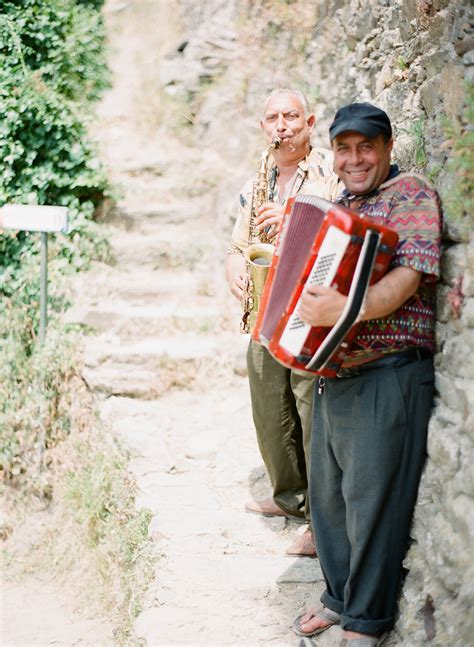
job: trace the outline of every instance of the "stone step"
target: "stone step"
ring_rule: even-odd
[[[87,292],[80,294],[81,286],[79,278],[73,301],[79,305],[86,303],[90,305],[108,300],[113,301],[127,301],[132,305],[143,305],[146,303],[159,304],[180,295],[185,310],[185,304],[191,293],[193,300],[197,297],[212,297],[215,293],[215,272],[213,268],[204,274],[187,270],[152,270],[135,266],[123,271],[118,271],[115,267],[101,263],[96,263],[93,271],[89,272]],[[70,288],[75,291],[73,280]]]
[[[116,396],[135,399],[156,400],[174,389],[183,389],[192,390],[196,383],[196,379],[201,368],[201,361],[195,360],[188,360],[179,363],[167,360],[154,367],[150,365],[144,366],[132,364],[127,362],[111,361],[96,367],[83,367],[82,376],[89,389],[95,393],[107,396]]]
[[[156,226],[151,230],[143,230],[135,232],[127,232],[121,231],[116,234],[112,241],[112,252],[116,263],[123,269],[128,265],[144,267],[151,266],[155,269],[161,269],[180,268],[184,270],[193,270],[205,262],[205,258],[213,255],[217,245],[212,241],[202,240],[193,227],[187,232],[184,239],[176,225],[168,224],[157,231]]]
[[[195,192],[188,188],[183,196],[177,195],[172,184],[167,180],[168,185],[165,191],[157,182],[150,184],[144,184],[135,180],[131,182],[126,180],[122,185],[125,195],[118,203],[115,210],[113,219],[117,219],[123,213],[137,221],[155,220],[161,223],[168,222],[178,223],[185,226],[206,215],[210,212],[209,199],[206,192],[201,193]]]
[[[195,207],[188,201],[176,204],[174,203],[164,204],[155,200],[149,200],[144,203],[137,199],[131,198],[117,206],[105,217],[105,221],[130,228],[140,225],[146,222],[152,224],[177,224],[190,223],[194,221],[200,209]]]
[[[84,349],[83,378],[91,390],[102,394],[145,399],[159,398],[169,390],[177,388],[192,391],[199,388],[203,381],[209,384],[216,382],[220,383],[232,369],[235,376],[243,374],[240,368],[245,365],[245,355],[240,343],[235,345],[235,333],[217,335],[211,338],[184,332],[182,335],[159,338],[147,338],[136,341],[125,341],[117,337],[102,336],[88,339]]]
[[[175,296],[170,298],[156,305],[132,305],[124,301],[105,301],[96,305],[75,306],[67,311],[63,319],[65,323],[85,326],[97,332],[117,335],[126,340],[137,338],[157,336],[180,332],[193,331],[201,333],[208,333],[214,329],[223,316],[223,309],[217,307],[216,303],[207,297],[195,298],[192,304],[188,305],[183,309],[182,298]]]
[[[183,334],[179,336],[173,336],[158,338],[149,338],[133,341],[123,342],[120,338],[102,339],[104,338],[89,339],[84,352],[85,367],[94,368],[101,365],[115,363],[143,367],[155,367],[168,361],[177,365],[181,365],[191,360],[199,360],[216,357],[218,352],[218,340],[193,334]]]
[[[111,240],[112,246],[117,242],[124,244],[132,241],[136,238],[136,246],[141,239],[145,248],[151,245],[159,246],[157,245],[168,244],[180,249],[185,245],[191,244],[204,246],[207,243],[209,247],[214,247],[215,241],[209,241],[209,232],[203,237],[203,227],[201,222],[195,220],[184,228],[182,226],[172,222],[168,223],[152,223],[146,221],[134,223],[132,229],[126,230],[116,227]]]
[[[84,368],[82,372],[82,376],[88,387],[93,392],[109,396],[121,396],[131,398],[144,398],[151,399],[159,396],[159,381],[156,373],[152,371],[135,368],[131,374],[129,365],[125,364],[113,364],[115,365],[101,366],[94,369]]]

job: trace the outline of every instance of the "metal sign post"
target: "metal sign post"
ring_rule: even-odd
[[[47,318],[47,266],[48,244],[48,232],[41,232],[40,270],[40,316],[39,339],[39,343],[43,345],[46,336]]]
[[[47,266],[48,248],[48,232],[60,232],[67,233],[68,221],[68,212],[67,207],[26,205],[6,205],[0,209],[0,227],[22,231],[41,231],[40,266],[40,322],[38,342],[43,345],[46,336],[47,320],[47,298],[48,270]]]

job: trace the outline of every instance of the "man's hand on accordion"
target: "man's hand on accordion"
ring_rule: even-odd
[[[333,326],[339,318],[344,308],[347,298],[335,289],[323,286],[307,286],[302,294],[299,311],[299,314],[305,323],[314,327],[321,326]]]
[[[265,231],[270,239],[274,238],[277,234],[280,228],[284,213],[284,206],[273,202],[265,202],[258,210],[258,216],[255,220],[255,223],[259,232]]]

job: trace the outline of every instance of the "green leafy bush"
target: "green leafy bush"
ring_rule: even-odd
[[[93,220],[94,210],[109,190],[107,177],[96,156],[96,152],[87,134],[88,118],[92,104],[106,86],[108,76],[104,55],[104,29],[97,3],[78,3],[71,0],[5,0],[0,5],[0,155],[0,206],[7,203],[57,204],[69,207],[70,230],[68,235],[49,236],[50,309],[61,304],[61,278],[66,272],[83,269],[92,257],[105,257],[107,246],[99,227]],[[38,444],[46,446],[68,433],[68,421],[58,403],[67,402],[68,376],[72,370],[68,336],[51,328],[51,333],[56,341],[33,353],[39,317],[39,233],[3,231],[0,235],[0,430],[2,444],[0,465],[3,476],[8,479],[28,481],[29,475],[37,472]]]
[[[0,155],[2,162],[0,170],[0,203],[58,204],[68,207],[72,230],[67,238],[61,237],[57,244],[52,243],[51,254],[62,259],[73,268],[82,267],[90,254],[103,253],[106,246],[92,220],[94,209],[109,191],[107,176],[96,156],[96,151],[87,134],[88,116],[91,104],[107,85],[107,70],[104,57],[104,29],[100,15],[92,3],[77,3],[70,0],[29,0],[15,1],[5,0],[0,9]],[[25,232],[2,232],[0,236],[0,293],[3,297],[0,315],[5,311],[5,296],[23,307],[31,304],[30,316],[34,322],[37,317],[38,277],[30,270],[39,252],[38,235]]]
[[[77,4],[92,7],[98,10],[102,7],[105,1],[106,0],[76,0]]]
[[[104,40],[104,28],[101,15],[93,5],[98,3],[86,2],[78,3],[71,0],[49,0],[45,2],[38,0],[4,0],[1,5],[0,22],[0,55],[2,59],[2,70],[5,77],[12,77],[13,85],[19,89],[23,87],[25,78],[32,74],[40,93],[46,89],[53,90],[64,98],[71,99],[82,104],[98,98],[107,81],[103,44]]]

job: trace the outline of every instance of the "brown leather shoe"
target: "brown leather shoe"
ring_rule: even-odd
[[[264,500],[257,501],[253,500],[249,502],[245,505],[245,510],[250,513],[259,514],[267,517],[282,516],[284,517],[291,516],[274,503],[273,499],[269,498]]]
[[[317,552],[312,531],[310,527],[309,527],[304,530],[304,532],[298,535],[295,540],[285,552],[286,555],[290,556],[294,556],[317,557]]]

